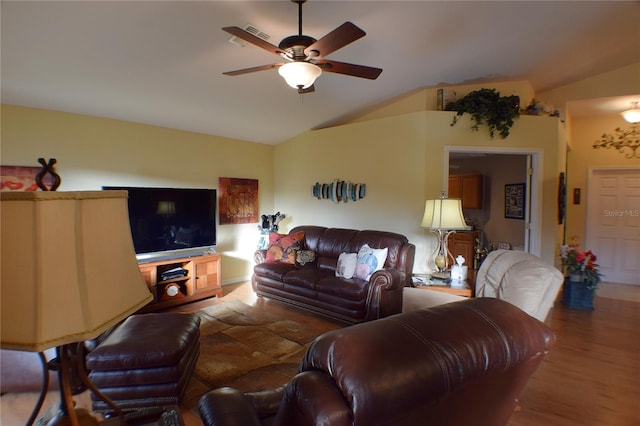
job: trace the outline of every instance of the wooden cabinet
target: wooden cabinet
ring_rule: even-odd
[[[473,268],[473,260],[475,252],[475,241],[479,236],[479,231],[457,231],[449,235],[448,242],[448,249],[454,259],[460,254],[465,260],[465,264],[468,268],[470,273]]]
[[[483,202],[483,176],[479,174],[461,174],[459,175],[450,175],[448,181],[448,198],[460,198],[462,201],[462,209],[481,209]]]
[[[222,296],[220,267],[221,269],[220,254],[205,255],[185,258],[180,258],[139,264],[140,272],[154,297],[153,301],[138,312],[149,312],[214,296],[218,297]]]

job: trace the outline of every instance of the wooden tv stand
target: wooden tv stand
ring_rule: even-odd
[[[137,312],[142,313],[156,311],[167,307],[179,305],[215,296],[222,297],[221,278],[221,254],[208,254],[203,255],[140,263],[139,267],[145,281],[154,297],[153,301]],[[187,275],[164,279],[162,276],[164,272],[181,267]]]

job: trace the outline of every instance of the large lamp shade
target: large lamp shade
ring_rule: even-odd
[[[153,298],[139,270],[132,242],[128,216],[127,191],[83,191],[79,192],[43,192],[1,193],[1,345],[3,349],[37,351],[94,338],[144,306]]]
[[[423,220],[421,226],[430,229],[455,230],[461,230],[466,229],[466,223],[464,218],[460,199],[439,198],[439,199],[426,200]]]

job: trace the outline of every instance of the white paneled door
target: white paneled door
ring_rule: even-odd
[[[640,275],[640,168],[631,168],[627,169],[592,169],[589,174],[588,187],[586,228],[586,242],[585,247],[591,249],[598,257],[598,263],[604,276],[602,281],[631,284],[638,284]]]

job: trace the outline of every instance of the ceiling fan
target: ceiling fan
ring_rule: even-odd
[[[292,88],[297,89],[300,94],[314,91],[314,83],[323,71],[347,75],[374,80],[380,75],[383,69],[329,60],[325,59],[326,56],[366,35],[364,31],[350,22],[346,22],[318,40],[312,37],[302,34],[302,6],[307,0],[290,0],[298,5],[298,34],[286,37],[276,46],[236,26],[224,27],[223,30],[237,37],[268,51],[284,58],[287,62],[266,65],[225,72],[223,74],[233,76],[277,68],[279,73]]]

